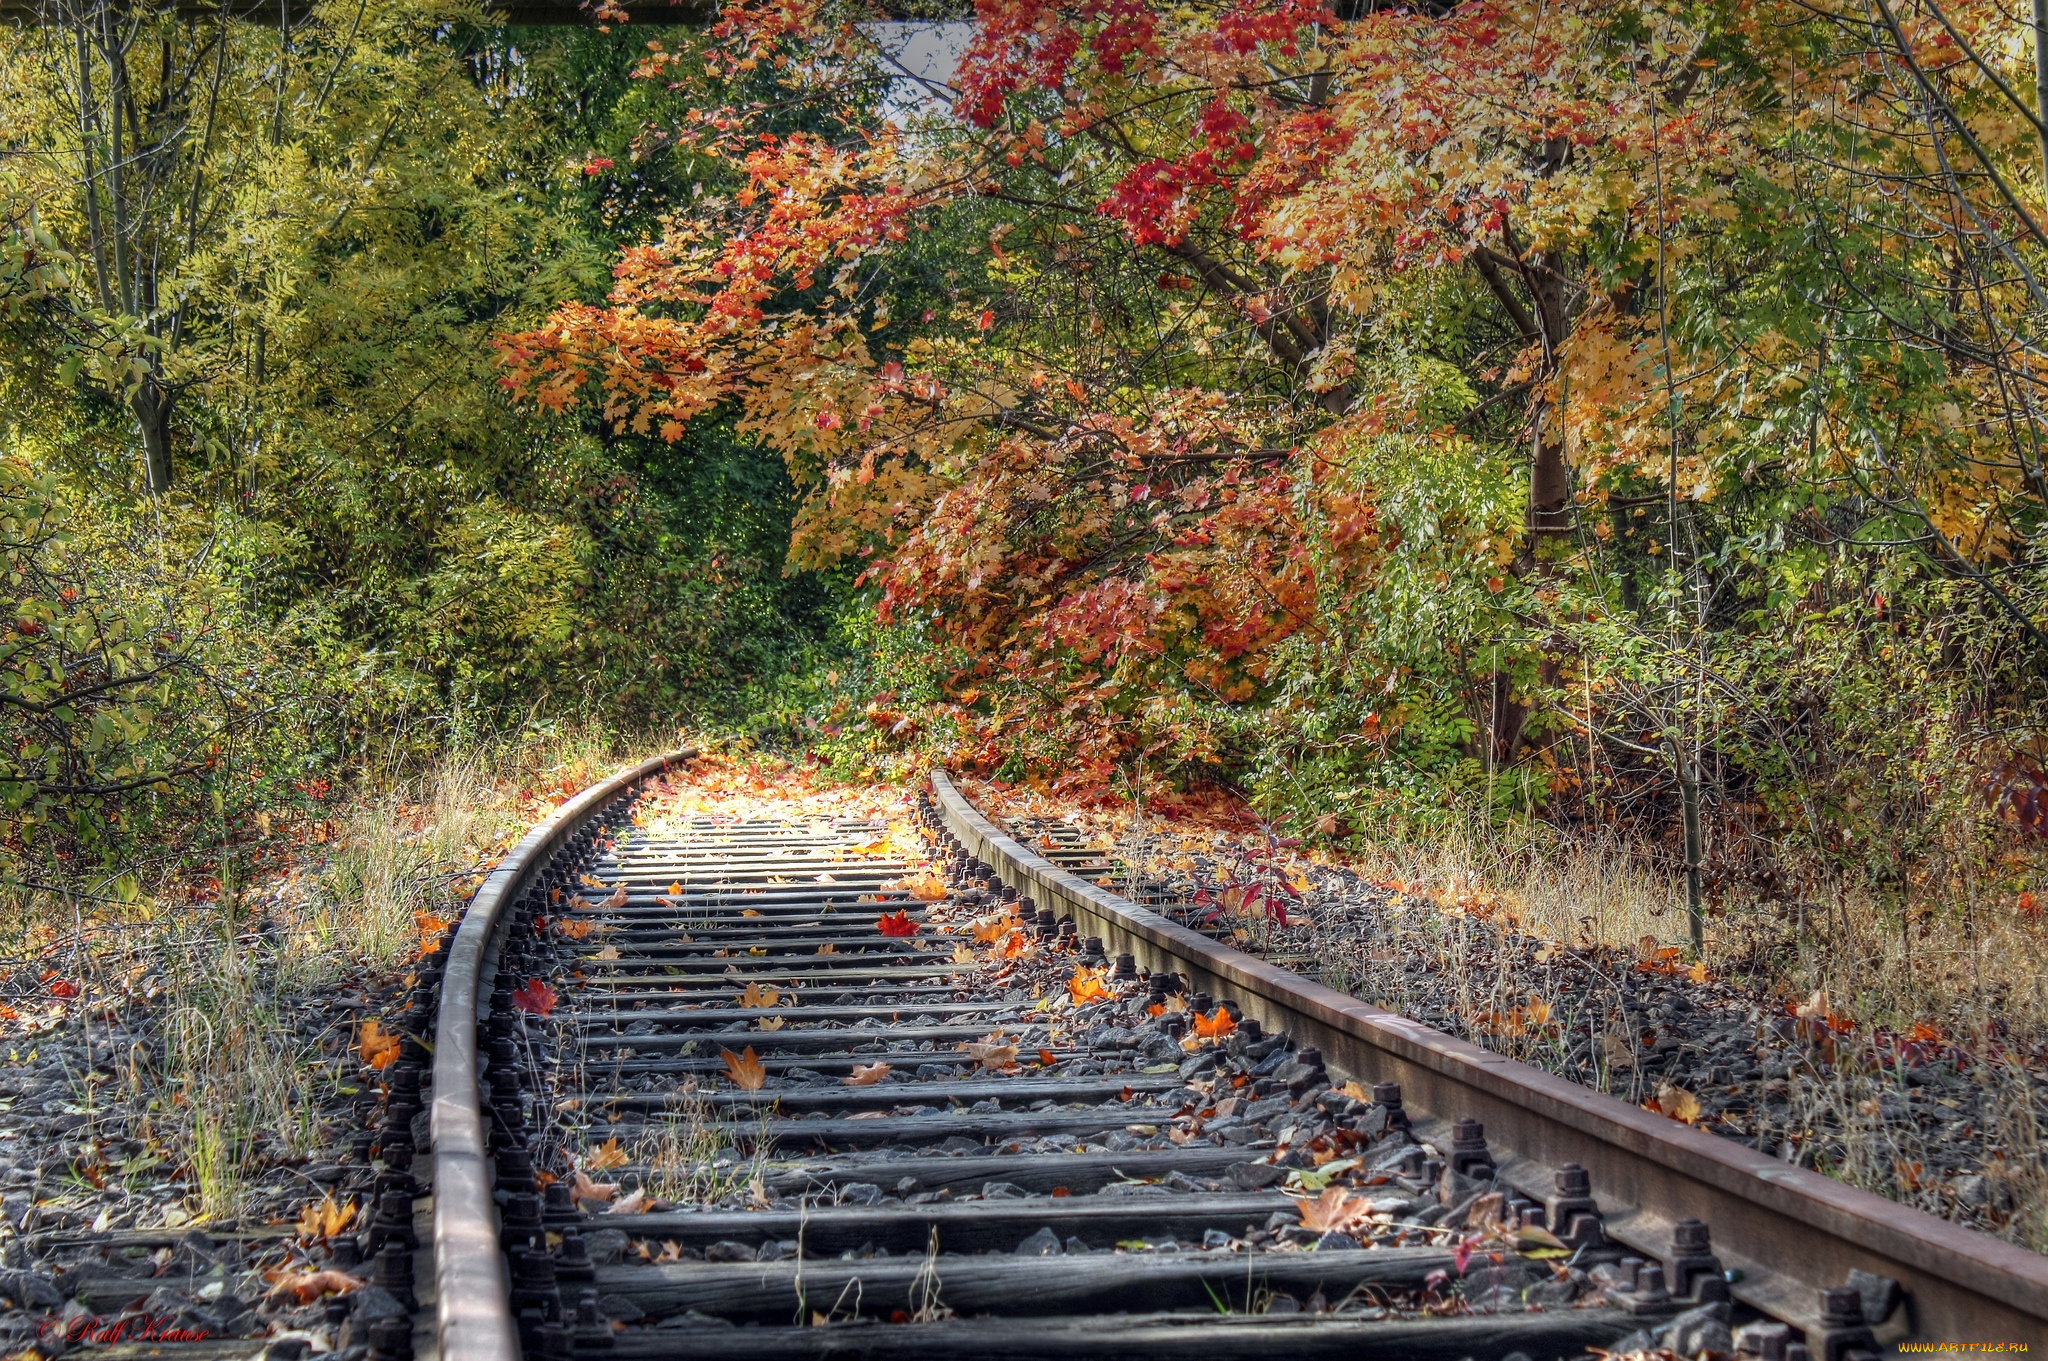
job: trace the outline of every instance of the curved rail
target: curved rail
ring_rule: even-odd
[[[440,1358],[444,1361],[508,1361],[522,1353],[510,1304],[510,1282],[500,1246],[479,1080],[477,1030],[490,996],[497,938],[508,907],[564,842],[607,805],[639,783],[697,755],[692,746],[643,761],[587,788],[535,827],[493,869],[475,895],[449,949],[435,1034],[431,1118],[433,1161],[433,1259]]]
[[[1912,1336],[1940,1342],[2033,1343],[2048,1339],[2048,1258],[1666,1119],[1401,1017],[1212,940],[1055,865],[1001,831],[969,803],[943,771],[933,771],[932,784],[941,812],[953,834],[1015,889],[1052,900],[1075,915],[1079,927],[1148,968],[1181,971],[1218,998],[1230,997],[1267,1027],[1318,1046],[1332,1066],[1366,1081],[1397,1081],[1413,1110],[1477,1116],[1505,1152],[1501,1177],[1540,1196],[1554,1169],[1570,1162],[1589,1169],[1609,1235],[1655,1259],[1667,1251],[1676,1222],[1689,1216],[1710,1223],[1720,1256],[1740,1274],[1732,1290],[1739,1300],[1813,1335],[1823,1327],[1817,1296],[1858,1269],[1897,1280],[1905,1292]]]

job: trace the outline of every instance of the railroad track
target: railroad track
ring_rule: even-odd
[[[2039,1342],[2048,1316],[2048,1264],[2033,1255],[1730,1145],[1406,1022],[1221,944],[1114,893],[1117,866],[1054,846],[1070,870],[1007,838],[939,775],[917,805],[918,844],[865,822],[635,819],[635,798],[687,751],[624,771],[564,806],[499,864],[448,947],[432,1060],[432,1274],[425,1281],[441,1357],[1236,1356],[1571,1357],[1657,1345],[1819,1361],[1886,1352],[1896,1340]],[[394,1330],[372,1357],[405,1355]]]

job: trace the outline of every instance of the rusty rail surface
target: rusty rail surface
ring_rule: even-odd
[[[1414,1022],[1224,945],[1061,868],[1006,834],[972,806],[943,771],[933,772],[933,790],[950,830],[1009,885],[1073,913],[1079,929],[1150,968],[1180,971],[1219,998],[1230,998],[1267,1027],[1320,1047],[1330,1066],[1366,1081],[1398,1081],[1412,1111],[1476,1116],[1502,1154],[1502,1178],[1540,1196],[1555,1168],[1571,1162],[1588,1169],[1610,1236],[1654,1259],[1666,1250],[1675,1222],[1691,1216],[1711,1224],[1717,1249],[1738,1277],[1731,1289],[1738,1300],[1811,1334],[1822,1327],[1817,1296],[1856,1269],[1898,1280],[1906,1296],[1905,1337],[1933,1342],[2040,1345],[2048,1341],[2048,1258],[1685,1126]]]
[[[508,1361],[521,1355],[505,1258],[500,1251],[498,1213],[493,1199],[477,1037],[494,986],[499,935],[509,906],[564,842],[635,785],[695,756],[696,748],[683,748],[630,766],[580,792],[531,830],[493,869],[475,895],[449,950],[435,1032],[431,1118],[433,1158],[433,1270],[437,1302],[439,1354],[443,1361]]]

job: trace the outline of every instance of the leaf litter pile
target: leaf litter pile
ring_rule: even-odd
[[[1959,1223],[2025,1243],[2038,1231],[2025,1213],[2040,1173],[2026,1129],[2048,1128],[2048,1054],[2000,1036],[1953,1037],[1926,1023],[1900,1034],[1857,1027],[1822,992],[1792,998],[1712,973],[1673,945],[1645,935],[1632,950],[1545,939],[1524,929],[1513,903],[1492,892],[1372,877],[1278,837],[1239,805],[1194,799],[1138,822],[1124,810],[1079,809],[1015,787],[968,781],[968,796],[1037,852],[1211,936],[1415,1020],[1697,1128],[1859,1185]]]
[[[805,792],[793,808],[761,777],[715,764],[665,780],[634,817],[649,837],[693,819],[733,824],[765,818],[842,830],[867,817],[866,844],[908,865],[888,886],[909,895],[910,906],[875,914],[875,942],[923,952],[930,975],[845,989],[739,977],[744,951],[729,946],[731,987],[688,993],[687,1039],[663,1032],[677,1002],[584,998],[568,983],[562,1006],[603,1006],[626,1045],[556,1072],[551,1089],[581,1208],[600,1217],[584,1232],[600,1284],[663,1265],[805,1262],[813,1324],[864,1318],[858,1298],[833,1306],[826,1265],[921,1259],[936,1282],[975,1256],[1124,1258],[1195,1254],[1249,1264],[1341,1260],[1418,1262],[1413,1271],[1342,1289],[1267,1287],[1215,1306],[1231,1313],[1446,1317],[1539,1307],[1599,1310],[1620,1287],[1601,1264],[1619,1250],[1574,1251],[1530,1219],[1530,1206],[1478,1163],[1450,1171],[1449,1151],[1414,1136],[1399,1106],[1330,1076],[1317,1056],[1239,1019],[1213,998],[1117,977],[1076,938],[1043,935],[999,897],[950,888],[899,792],[879,804],[871,791]],[[824,1209],[986,1204],[1019,1213],[1090,1197],[1172,1222],[1176,1201],[1230,1195],[1254,1203],[1231,1225],[1091,1240],[1045,1227],[980,1246],[825,1243]],[[845,1047],[778,1049],[776,1030],[809,1008],[890,1007],[905,1027],[937,1027],[941,1019],[916,1008],[946,998],[946,1021],[977,1035],[890,1050],[871,1020],[806,1019],[810,1031],[845,1031]],[[1100,1103],[1030,1099],[1045,1078],[1092,1082],[1105,1090],[1113,1117],[1096,1119]],[[627,1331],[657,1321],[633,1294],[602,1293],[600,1312]],[[946,1134],[944,1123],[1017,1113],[1017,1134]],[[920,1306],[879,1313],[898,1322],[952,1317],[953,1306],[937,1288]],[[824,1154],[795,1155],[808,1121],[818,1121]],[[836,1133],[867,1119],[897,1122],[860,1141]],[[617,890],[597,876],[584,885],[587,906]],[[707,1295],[703,1308],[719,1314],[748,1306]],[[834,1093],[868,1093],[851,1115]],[[630,1038],[660,1036],[661,1044],[636,1053]],[[972,1095],[948,1099],[947,1086],[972,1083]],[[1642,1333],[1626,1340],[1644,1351],[1658,1340]],[[770,883],[824,880],[795,871]],[[724,1026],[700,1013],[736,1012]],[[1726,1312],[1691,1324],[1719,1328]],[[1064,1115],[1081,1133],[1055,1132]]]

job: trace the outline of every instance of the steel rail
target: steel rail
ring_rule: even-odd
[[[1811,1333],[1819,1327],[1818,1290],[1843,1284],[1852,1268],[1896,1279],[1905,1291],[1912,1337],[1938,1342],[2042,1345],[2048,1338],[2048,1258],[1686,1126],[1431,1029],[1210,939],[1058,866],[1008,835],[972,806],[944,771],[932,772],[936,802],[952,833],[1014,889],[1072,912],[1081,934],[1101,936],[1110,953],[1127,952],[1148,968],[1186,972],[1198,988],[1235,1000],[1250,1017],[1320,1048],[1331,1066],[1368,1081],[1398,1081],[1410,1108],[1422,1113],[1470,1115],[1484,1121],[1488,1141],[1516,1157],[1503,1161],[1502,1176],[1540,1195],[1550,1169],[1573,1162],[1589,1170],[1609,1235],[1655,1259],[1670,1241],[1672,1224],[1690,1215],[1711,1224],[1718,1253],[1740,1273],[1732,1292],[1744,1303]]]
[[[521,1354],[489,1170],[487,1132],[480,1095],[477,1032],[492,989],[497,939],[508,908],[564,841],[613,800],[639,783],[695,756],[698,749],[690,746],[634,764],[582,791],[537,825],[499,861],[476,893],[449,949],[435,1031],[431,1117],[433,1164],[433,1258],[439,1350],[441,1361],[510,1361]]]

